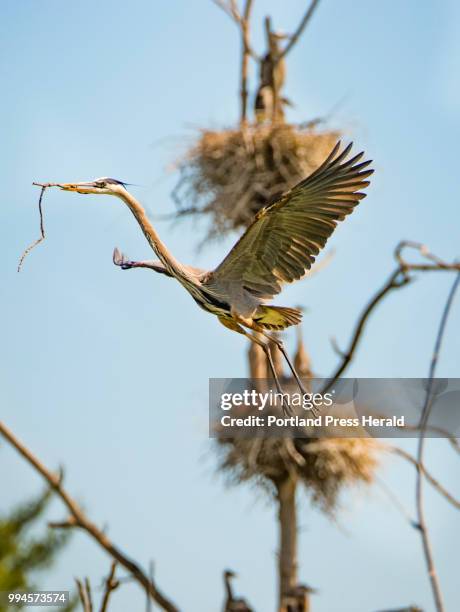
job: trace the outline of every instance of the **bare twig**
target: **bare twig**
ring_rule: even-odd
[[[85,577],[85,581],[84,582],[85,588],[87,595],[89,607],[89,612],[93,612],[93,608],[92,593],[90,581],[88,577]]]
[[[397,262],[397,266],[384,284],[365,307],[358,319],[348,347],[345,351],[341,351],[342,355],[341,361],[332,375],[325,385],[322,391],[323,393],[330,389],[348,367],[353,359],[367,323],[372,313],[380,303],[389,293],[406,285],[413,281],[413,276],[409,273],[423,271],[456,271],[460,272],[460,262],[447,263],[431,253],[424,245],[410,241],[402,241],[397,246],[394,253],[395,258]],[[434,262],[429,264],[417,263],[413,263],[408,261],[403,258],[402,253],[405,248],[411,248],[415,249],[424,257],[429,259]]]
[[[309,271],[307,271],[303,278],[311,278],[329,266],[335,256],[335,250],[331,249],[318,261],[313,264]]]
[[[423,465],[427,422],[428,424],[432,406],[432,390],[434,378],[448,318],[455,295],[460,282],[460,273],[458,273],[450,291],[443,311],[435,343],[429,371],[429,383],[427,389],[425,402],[423,408],[420,422],[421,430],[418,447],[417,454],[416,504],[418,527],[421,535],[425,559],[436,608],[437,612],[444,612],[444,607],[442,593],[435,565],[431,542],[425,517],[424,501],[423,494],[423,476],[425,475]]]
[[[395,507],[409,524],[412,528],[414,525],[414,521],[407,508],[403,505],[398,496],[394,494],[390,487],[388,486],[384,480],[377,476],[375,478],[377,484]]]
[[[106,612],[108,608],[108,604],[110,597],[111,593],[119,586],[119,581],[115,579],[115,574],[117,566],[117,561],[112,561],[110,572],[105,582],[104,593],[101,604],[100,608],[100,612]]]
[[[154,579],[154,565],[153,560],[150,560],[149,563],[149,573],[148,571],[149,578],[153,583]],[[152,612],[153,610],[152,602],[151,598],[147,595],[146,606],[146,612]]]
[[[319,0],[312,0],[312,1],[294,34],[290,36],[289,42],[284,49],[278,56],[277,61],[286,56],[299,39],[305,28],[308,23],[313,15],[316,8],[319,3]]]
[[[341,358],[344,359],[346,355],[345,354],[340,348],[337,341],[338,340],[334,337],[332,337],[331,336],[330,341],[332,348],[337,355]]]
[[[92,612],[92,607],[91,592],[86,588],[89,583],[87,578],[84,583],[80,579],[75,579],[77,586],[80,600],[83,608],[83,612]]]
[[[373,311],[388,293],[409,283],[412,280],[406,276],[401,276],[401,272],[399,268],[393,272],[388,279],[363,310],[356,324],[348,349],[345,351],[341,351],[342,355],[341,361],[329,380],[326,382],[322,393],[327,392],[335,383],[347,368],[350,364],[360,341],[367,322]]]
[[[40,222],[40,237],[36,240],[28,247],[23,252],[19,261],[17,271],[20,272],[24,261],[28,254],[38,245],[45,240],[44,218],[43,217],[42,202],[45,190],[50,187],[61,187],[63,184],[55,183],[43,183],[33,182],[32,185],[36,186],[41,187],[41,190],[38,203]]]
[[[24,250],[19,261],[17,271],[20,272],[24,261],[28,254],[40,243],[45,240],[45,233],[43,215],[42,206],[42,202],[43,196],[45,191],[49,185],[45,184],[46,185],[41,185],[41,190],[38,203],[40,222],[40,237]]]
[[[460,510],[460,501],[458,500],[442,485],[439,482],[426,468],[422,463],[419,468],[429,483],[452,505],[456,508]],[[413,465],[418,471],[419,465],[416,458],[406,451],[397,446],[387,445],[386,449],[403,458]]]
[[[444,428],[434,425],[428,425],[427,423],[426,429],[427,433],[429,431],[435,434],[439,437],[446,438],[449,442],[455,451],[460,454],[460,444],[456,436]],[[408,423],[403,424],[405,425],[395,425],[395,427],[404,430],[412,431],[417,432],[421,431],[420,424],[414,425]],[[371,414],[377,418],[387,418],[388,415],[374,412]]]
[[[229,4],[223,0],[212,0],[213,3],[221,9],[231,18],[237,21],[238,21],[233,13]]]
[[[48,526],[51,528],[60,529],[65,529],[72,528],[78,526],[77,522],[73,516],[70,516],[69,518],[63,521],[52,521],[48,522]]]
[[[241,108],[240,113],[240,121],[243,126],[247,121],[247,107],[248,89],[247,84],[249,59],[250,55],[256,56],[250,47],[249,30],[250,16],[253,4],[253,0],[246,0],[243,12],[244,13],[240,14],[235,0],[229,0],[229,3],[222,0],[212,0],[218,6],[238,24],[241,32],[242,53],[241,60],[240,89]]]
[[[245,19],[249,22],[249,14],[252,8],[253,0],[247,0],[245,8],[242,16],[239,11],[235,0],[230,0],[227,2],[224,0],[212,0],[213,3],[220,8],[242,29],[243,23]],[[248,33],[247,40],[244,41],[248,52],[255,60],[259,61],[261,57],[254,51],[249,42],[249,28]],[[249,4],[249,10],[247,9]]]
[[[430,252],[427,246],[421,243],[413,241],[405,240],[400,242],[397,246],[395,250],[395,256],[396,260],[400,263],[403,268],[408,265],[406,261],[402,256],[403,249],[409,248],[414,249],[427,259],[429,259],[441,267],[446,268],[450,266],[437,256]]]
[[[87,612],[87,608],[86,601],[85,592],[82,584],[80,580],[76,578],[75,579],[79,596],[79,598],[83,608],[83,612]]]
[[[52,473],[39,460],[13,433],[5,424],[0,421],[0,433],[19,453],[49,484],[62,501],[69,511],[72,518],[78,527],[85,531],[115,560],[130,573],[133,577],[150,595],[153,600],[166,612],[179,612],[178,608],[164,595],[137,564],[128,557],[108,538],[106,534],[90,521],[74,499],[66,491],[62,485],[60,476]]]

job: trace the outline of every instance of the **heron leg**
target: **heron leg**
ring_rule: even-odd
[[[308,395],[309,393],[303,384],[294,366],[291,361],[287,351],[282,340],[262,330],[261,332],[264,337],[275,343],[283,355],[295,379],[300,390],[303,395]],[[313,406],[311,409],[312,414],[316,417],[318,416],[317,410]]]
[[[286,415],[292,415],[292,411],[288,403],[285,399],[285,393],[282,388],[279,381],[273,362],[270,348],[268,344],[262,343],[261,345],[266,355],[275,383],[278,392],[281,393],[283,410]],[[247,336],[251,338],[253,336],[248,333]]]
[[[269,366],[272,373],[277,391],[281,394],[283,411],[287,415],[292,415],[291,409],[285,398],[285,393],[282,388],[277,375],[274,365],[269,345],[254,334],[245,330],[242,326],[232,319],[227,319],[223,317],[218,317],[218,319],[222,325],[247,337],[248,339],[261,347],[266,355]]]

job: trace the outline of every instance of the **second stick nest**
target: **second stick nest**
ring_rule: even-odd
[[[290,475],[303,484],[311,496],[312,502],[331,514],[337,508],[339,495],[344,487],[361,484],[372,484],[375,478],[375,473],[379,464],[380,443],[374,439],[368,438],[302,439],[285,437],[287,438],[269,439],[256,438],[252,439],[219,439],[220,452],[220,470],[228,473],[230,483],[249,481],[270,490],[272,483],[283,479]]]
[[[338,131],[318,131],[313,127],[301,127],[284,123],[275,125],[253,125],[242,128],[217,131],[202,130],[197,141],[178,164],[181,177],[173,193],[180,214],[208,213],[211,220],[210,237],[247,226],[258,211],[269,202],[275,199],[315,170],[328,155],[339,137]]]

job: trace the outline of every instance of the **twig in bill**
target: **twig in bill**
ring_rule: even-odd
[[[24,250],[19,261],[17,271],[20,272],[24,261],[28,254],[38,245],[45,240],[45,234],[43,214],[42,205],[43,196],[45,191],[50,184],[42,184],[44,185],[39,185],[41,188],[38,204],[40,221],[40,237]]]

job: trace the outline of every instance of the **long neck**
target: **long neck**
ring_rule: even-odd
[[[148,242],[158,257],[172,276],[182,278],[189,276],[183,266],[172,256],[165,245],[161,240],[152,224],[148,218],[144,209],[140,203],[130,194],[125,190],[118,195],[127,205],[133,214],[140,226]]]
[[[227,599],[228,602],[233,601],[233,593],[231,583],[231,579],[226,573],[224,576],[226,593]]]

